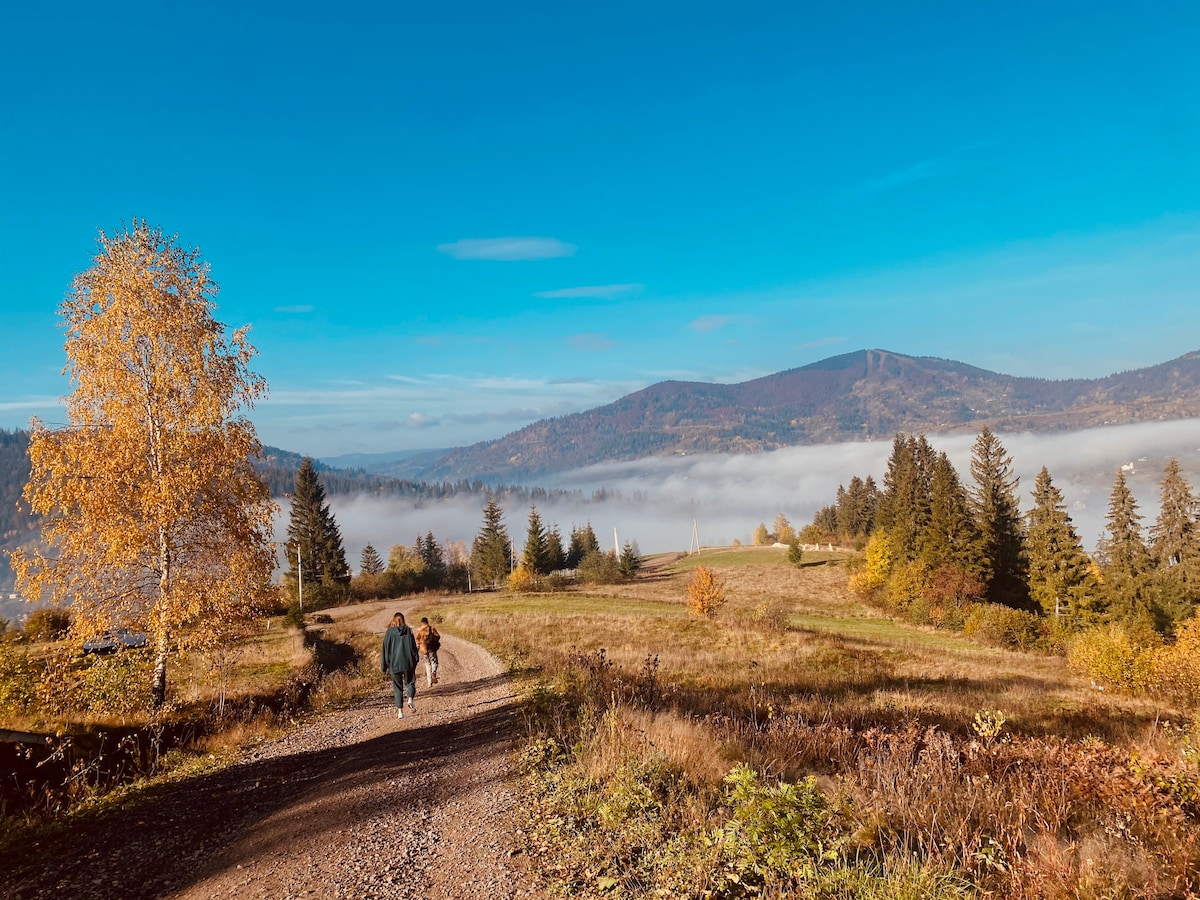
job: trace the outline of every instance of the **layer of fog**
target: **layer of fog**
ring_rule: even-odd
[[[796,528],[808,523],[818,509],[834,502],[838,486],[847,484],[853,476],[872,476],[880,486],[892,445],[891,440],[791,448],[759,454],[679,456],[600,465],[556,476],[540,484],[580,492],[579,496],[537,502],[538,513],[547,525],[557,524],[566,539],[573,525],[591,523],[603,547],[632,540],[644,554],[689,549],[694,533],[703,546],[750,543],[754,528],[782,511]],[[1046,465],[1088,550],[1101,536],[1115,474],[1123,465],[1147,527],[1158,513],[1160,474],[1169,457],[1177,457],[1194,489],[1200,481],[1200,421],[1189,420],[1051,434],[998,433],[1020,480],[1018,492],[1023,509],[1028,509],[1036,475]],[[481,526],[482,497],[418,503],[364,496],[329,498],[352,566],[356,571],[363,546],[369,542],[383,555],[392,544],[412,544],[417,536],[432,532],[440,542],[463,541],[468,547]],[[976,434],[931,436],[933,448],[948,453],[964,483],[970,485],[970,455]],[[508,532],[521,548],[528,524],[529,504],[502,500]],[[608,499],[592,499],[599,488],[608,492]]]

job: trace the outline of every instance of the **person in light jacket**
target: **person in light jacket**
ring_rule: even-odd
[[[428,617],[423,617],[414,634],[418,649],[425,662],[428,686],[431,687],[438,682],[438,658],[437,654],[440,647],[440,634],[430,623]]]
[[[419,658],[418,650],[412,630],[406,625],[404,615],[400,612],[395,612],[383,640],[381,658],[381,671],[390,674],[395,704],[398,718],[404,718],[403,708],[406,695],[410,712],[415,712],[415,679],[416,669]]]

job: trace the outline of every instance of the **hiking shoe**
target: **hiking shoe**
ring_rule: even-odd
[[[415,712],[415,708],[413,699],[409,697],[408,701],[408,705],[410,712]]]
[[[433,684],[437,684],[438,682],[438,678],[436,674],[436,673],[432,676],[431,681],[431,685]]]
[[[402,708],[398,708],[397,711],[397,715],[398,719],[402,719],[405,717],[404,716]]]

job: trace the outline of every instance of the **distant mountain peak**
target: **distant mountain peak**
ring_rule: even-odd
[[[501,438],[449,451],[418,473],[421,478],[471,478],[521,480],[608,461],[681,453],[746,453],[797,445],[889,438],[899,431],[932,433],[980,429],[985,424],[999,430],[1049,431],[1152,420],[1200,417],[1200,350],[1152,367],[1095,379],[1058,380],[1012,376],[937,357],[917,357],[882,349],[860,349],[737,384],[661,381],[594,409],[536,422]]]

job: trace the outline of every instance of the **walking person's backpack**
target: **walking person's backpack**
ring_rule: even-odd
[[[426,644],[427,652],[432,653],[436,653],[440,646],[440,635],[435,629],[431,628],[429,634],[426,639]]]

